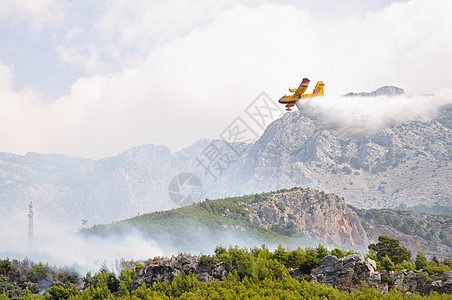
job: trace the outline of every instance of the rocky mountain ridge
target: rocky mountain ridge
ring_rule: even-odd
[[[405,123],[391,123],[374,135],[353,140],[342,140],[329,131],[319,129],[320,126],[301,114],[293,113],[284,115],[279,121],[271,124],[261,138],[250,148],[242,173],[250,175],[245,180],[245,187],[256,192],[266,186],[271,185],[271,189],[294,186],[305,186],[341,195],[352,205],[365,208],[374,208],[395,207],[401,204],[408,206],[423,204],[447,206],[451,206],[451,192],[449,183],[452,179],[452,169],[450,165],[452,151],[450,146],[451,130],[436,120],[426,123],[416,121]],[[287,130],[280,130],[284,125]]]
[[[384,95],[387,96],[394,96],[401,95],[405,94],[405,91],[401,88],[394,86],[383,86],[372,92],[362,92],[358,93],[350,92],[343,96],[348,97],[375,97]]]
[[[423,205],[431,207],[452,207],[452,168],[451,164],[452,152],[451,144],[452,136],[452,106],[443,108],[437,119],[429,121],[392,122],[373,135],[352,140],[339,138],[333,131],[322,129],[321,125],[298,112],[287,113],[269,125],[262,136],[253,144],[228,144],[222,140],[202,140],[180,151],[173,153],[165,146],[144,145],[130,149],[116,156],[97,160],[69,157],[57,154],[43,154],[29,153],[22,155],[0,153],[0,211],[3,216],[25,214],[30,200],[34,202],[36,219],[40,218],[69,227],[78,228],[82,226],[81,220],[87,220],[88,226],[132,217],[147,212],[175,209],[179,205],[172,201],[168,192],[170,182],[179,174],[184,172],[196,175],[203,184],[198,200],[264,192],[297,186],[309,187],[342,196],[348,204],[363,208],[419,207]],[[219,153],[225,164],[223,170],[212,162],[211,167],[216,169],[216,179],[200,163],[213,149]],[[385,88],[378,93],[399,93],[397,89]],[[181,186],[181,193],[191,193],[190,186]]]

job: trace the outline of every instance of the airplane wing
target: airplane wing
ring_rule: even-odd
[[[303,78],[302,82],[296,91],[294,95],[296,97],[300,96],[304,93],[307,88],[309,84],[310,80],[306,78]]]

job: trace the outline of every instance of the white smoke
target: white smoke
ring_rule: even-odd
[[[111,271],[116,271],[117,262],[121,260],[143,260],[157,256],[164,256],[168,254],[153,240],[145,237],[137,231],[132,229],[124,236],[114,236],[106,238],[92,235],[85,236],[76,232],[65,231],[61,226],[41,220],[35,222],[33,244],[31,251],[27,250],[27,224],[23,217],[18,215],[9,217],[3,215],[0,219],[0,240],[4,242],[0,243],[0,259],[22,259],[26,256],[33,261],[37,262],[41,261],[57,266],[69,266],[83,275],[88,271],[97,272],[105,263]]]
[[[321,129],[336,131],[337,135],[343,138],[357,138],[374,134],[387,124],[394,121],[406,122],[409,121],[429,121],[436,117],[441,107],[452,103],[452,90],[442,90],[433,95],[419,96],[408,96],[404,95],[398,96],[358,97],[328,96],[312,98],[305,101],[298,101],[296,104],[301,113],[321,124]]]
[[[16,259],[21,260],[27,257],[33,261],[46,263],[58,267],[68,267],[83,276],[89,271],[97,273],[104,265],[111,271],[119,273],[121,266],[120,261],[141,261],[159,256],[168,257],[182,253],[190,253],[194,255],[204,254],[211,255],[216,247],[220,245],[225,247],[236,246],[250,248],[264,244],[272,251],[278,247],[278,241],[256,236],[251,232],[236,230],[232,226],[218,234],[202,223],[195,220],[187,220],[185,227],[179,236],[184,236],[182,244],[178,243],[177,235],[172,235],[170,230],[165,236],[153,239],[140,232],[133,226],[127,227],[125,233],[116,235],[112,233],[107,237],[101,237],[95,234],[85,235],[64,230],[61,226],[42,220],[35,220],[34,235],[34,244],[32,252],[27,252],[27,225],[26,218],[20,214],[9,216],[2,215],[0,209],[0,242],[0,259]],[[302,238],[297,240],[287,241],[284,246],[294,249],[299,246],[303,248],[308,247],[314,247],[321,242],[314,238]]]
[[[117,273],[121,270],[120,261],[140,261],[159,256],[168,257],[182,253],[190,253],[194,255],[205,254],[213,254],[215,247],[221,245],[225,247],[233,246],[246,247],[250,248],[264,244],[271,250],[277,249],[278,242],[255,236],[251,233],[237,231],[232,228],[224,231],[219,235],[211,231],[208,226],[194,220],[188,221],[181,235],[185,240],[194,241],[191,245],[186,243],[178,244],[177,237],[168,232],[166,236],[153,239],[141,233],[136,228],[129,226],[124,234],[118,234],[110,233],[108,237],[103,237],[93,234],[85,235],[65,230],[60,226],[43,220],[35,220],[33,251],[27,252],[27,222],[25,216],[18,214],[10,216],[0,214],[0,241],[5,241],[0,244],[0,259],[16,259],[21,260],[27,257],[35,262],[42,262],[59,267],[68,267],[83,276],[88,272],[96,272],[104,266]],[[314,247],[321,241],[306,238],[301,240],[297,245],[303,247]],[[296,248],[293,243],[288,246]]]

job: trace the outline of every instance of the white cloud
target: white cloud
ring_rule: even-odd
[[[276,100],[286,91],[288,85],[297,86],[302,77],[308,77],[313,81],[324,80],[326,95],[339,95],[351,91],[370,91],[387,84],[400,86],[410,94],[432,93],[441,88],[452,87],[452,78],[448,75],[452,67],[452,36],[448,33],[452,25],[452,2],[445,0],[422,1],[414,0],[406,3],[395,3],[383,9],[361,14],[321,14],[298,6],[269,4],[262,5],[232,4],[215,6],[214,14],[206,16],[206,7],[182,3],[180,9],[187,13],[173,12],[167,5],[137,1],[134,6],[122,1],[116,1],[96,23],[95,30],[100,36],[98,44],[84,46],[85,52],[63,45],[59,50],[65,61],[77,63],[97,74],[80,78],[72,85],[70,93],[50,103],[41,103],[39,95],[30,90],[15,91],[9,84],[0,100],[0,151],[24,153],[28,151],[54,152],[93,157],[111,155],[135,145],[147,143],[166,144],[174,148],[185,146],[202,137],[215,138],[263,90]],[[106,56],[117,57],[124,69],[115,73],[98,73],[100,60]],[[4,80],[12,80],[10,71]]]
[[[8,91],[12,89],[12,87],[13,67],[4,65],[0,65],[0,92],[4,91]]]
[[[105,45],[105,51],[111,56],[122,62],[125,58],[129,58],[134,54],[140,57],[148,51],[151,47],[171,41],[188,33],[196,27],[202,27],[207,25],[226,9],[233,5],[233,1],[209,1],[203,2],[186,0],[180,1],[157,1],[139,0],[135,1],[115,0],[108,3],[105,13],[95,24],[94,29],[98,33]]]
[[[56,46],[56,50],[63,63],[77,66],[85,70],[89,74],[97,73],[101,73],[105,68],[105,64],[101,60],[99,56],[96,48],[92,46],[90,47],[77,47],[79,48],[71,47],[67,47],[60,45]]]
[[[0,3],[0,22],[5,20],[13,24],[15,24],[23,22],[28,23],[29,30],[32,32],[38,32],[45,26],[58,24],[63,21],[67,8],[64,1],[52,0],[35,0],[31,1],[25,0],[2,0]]]

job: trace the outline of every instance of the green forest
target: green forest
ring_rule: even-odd
[[[158,257],[144,261],[121,261],[121,270],[115,274],[104,265],[96,274],[88,273],[82,276],[67,268],[56,268],[40,262],[35,263],[26,259],[22,261],[14,260],[0,260],[0,300],[7,299],[452,299],[452,294],[438,294],[434,292],[424,297],[416,293],[408,295],[391,288],[391,281],[388,277],[389,292],[384,295],[362,282],[359,288],[351,292],[343,291],[327,285],[309,282],[311,270],[317,267],[321,259],[328,255],[334,255],[339,258],[352,254],[336,248],[329,251],[321,243],[316,247],[303,249],[299,248],[290,250],[281,246],[271,251],[264,245],[250,249],[230,246],[230,247],[217,246],[214,254],[201,256],[200,261],[211,263],[221,262],[228,272],[227,277],[209,282],[200,282],[194,273],[174,276],[171,282],[165,280],[148,287],[144,284],[132,290],[133,277],[148,265],[164,258]],[[401,270],[424,270],[428,272],[424,282],[432,282],[431,276],[452,270],[452,261],[445,259],[440,261],[434,257],[429,260],[420,251],[414,256],[395,239],[380,235],[377,243],[368,245],[367,257],[375,260],[378,270],[396,271]],[[292,277],[288,271],[298,268],[305,276]]]
[[[297,190],[304,191],[312,191],[313,202],[318,203],[325,201],[327,194],[321,191],[296,187],[289,190],[285,189],[267,193],[248,195],[212,200],[207,200],[192,205],[171,210],[145,214],[121,221],[100,225],[95,225],[90,228],[82,229],[81,233],[87,235],[94,235],[106,237],[114,235],[118,236],[125,235],[132,231],[136,231],[164,246],[172,246],[177,245],[178,249],[182,249],[194,252],[198,252],[218,244],[231,244],[224,234],[230,231],[234,231],[234,236],[241,240],[248,241],[253,240],[253,244],[277,245],[281,243],[291,248],[297,247],[301,244],[307,246],[314,246],[322,242],[313,236],[307,237],[291,228],[277,223],[265,227],[250,216],[249,206],[258,203],[273,201],[277,209],[286,214],[289,219],[295,217],[289,212],[285,212],[285,206],[273,199],[273,195]],[[347,206],[357,214],[364,229],[371,237],[370,226],[387,226],[402,234],[425,239],[432,249],[442,244],[452,248],[452,237],[450,229],[452,225],[452,215],[435,215],[421,214],[411,211],[384,209],[359,209],[349,205]],[[452,259],[452,254],[442,253],[441,255]],[[193,245],[192,240],[197,237],[198,243]],[[244,230],[234,230],[239,227]],[[377,239],[378,235],[372,237]]]
[[[245,209],[247,204],[267,201],[272,193],[263,193],[261,194],[249,195],[204,201],[187,206],[167,211],[149,213],[125,220],[103,225],[94,225],[93,227],[81,230],[81,234],[105,237],[113,235],[126,235],[131,231],[135,230],[165,246],[170,245],[176,245],[180,248],[196,252],[211,247],[213,240],[217,244],[230,244],[223,234],[229,230],[224,227],[233,228],[238,226],[247,230],[234,232],[234,236],[242,240],[253,240],[260,244],[264,243],[275,245],[281,243],[289,247],[296,247],[301,244],[310,246],[314,246],[320,242],[314,238],[309,238],[277,224],[266,229],[255,222],[250,222],[246,219],[249,212]],[[194,249],[192,241],[197,234],[200,238]],[[229,212],[226,216],[225,211]]]

